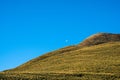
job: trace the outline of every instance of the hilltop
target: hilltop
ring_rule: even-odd
[[[96,80],[100,79],[109,80],[115,79],[118,80],[120,77],[120,38],[120,34],[102,33],[98,33],[100,34],[96,34],[89,37],[79,44],[74,46],[70,46],[51,52],[47,53],[34,59],[30,60],[30,61],[19,66],[13,69],[5,71],[4,72],[5,75],[12,73],[19,74],[26,74],[34,74],[33,78],[34,77],[36,73],[37,77],[39,75],[44,75],[44,73],[47,77],[47,75],[51,76],[52,73],[54,77],[55,76],[58,76],[58,78],[62,76],[62,79],[66,78],[65,76],[69,77],[69,76],[73,78],[74,79],[80,79],[84,80],[88,79]],[[53,78],[57,79],[56,77]],[[95,76],[97,77],[94,77]]]
[[[80,46],[91,46],[100,44],[109,42],[113,42],[120,41],[120,34],[104,33],[97,33],[99,34],[95,34],[91,36],[86,39],[81,43],[80,42]]]

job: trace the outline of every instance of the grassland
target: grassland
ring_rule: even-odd
[[[13,69],[7,70],[0,73],[0,80],[120,80],[120,34],[116,34],[100,33],[101,34],[96,34],[88,38],[78,45],[70,46],[51,52],[45,54],[29,61]]]
[[[120,80],[120,42],[108,42],[110,43],[106,43],[92,46],[84,47],[76,46],[72,46],[60,49],[56,51],[51,52],[39,57],[32,60],[14,69],[13,69],[0,73],[0,79],[3,80]],[[5,78],[7,79],[4,79]]]
[[[67,74],[65,73],[6,73],[8,74],[4,73],[0,73],[0,80],[120,80],[120,75],[116,74],[101,74],[87,73],[72,74],[68,73]]]
[[[47,54],[34,59],[10,71],[13,72],[24,72],[22,73],[30,72],[38,73],[42,72],[44,73],[48,72],[53,73],[59,72],[60,73],[64,73],[85,72],[106,73],[120,73],[120,42],[110,42],[112,43],[107,43],[93,46],[89,47],[79,48],[72,50],[74,49],[70,47],[68,48],[67,49],[73,49],[70,51],[67,50],[66,52],[66,48],[61,49],[54,52],[50,53]]]

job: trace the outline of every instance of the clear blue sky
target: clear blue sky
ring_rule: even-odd
[[[6,69],[13,68],[31,59],[50,51],[52,51],[60,48],[66,46],[80,43],[81,41],[90,35],[96,33],[100,32],[119,33],[120,31],[120,0],[0,0],[0,71]]]

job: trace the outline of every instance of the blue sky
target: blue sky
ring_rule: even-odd
[[[25,62],[29,61],[29,60],[45,53],[51,51],[70,45],[77,44],[87,37],[95,33],[101,32],[118,33],[120,32],[120,1],[118,0],[0,0],[0,71],[7,69],[13,68]]]

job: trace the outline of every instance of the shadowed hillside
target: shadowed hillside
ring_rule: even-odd
[[[120,38],[120,34],[116,34],[100,33],[101,34],[96,34],[88,38],[78,45],[66,47],[52,52],[48,53],[29,61],[29,62],[26,63],[13,69],[5,71],[2,73],[1,74],[3,78],[7,76],[20,78],[19,77],[21,76],[23,79],[25,78],[29,80],[31,79],[28,78],[32,77],[31,80],[38,80],[43,78],[47,80],[49,79],[54,80],[54,79],[65,80],[70,79],[81,80],[79,79],[86,80],[119,80],[120,78]]]
[[[98,33],[100,34],[96,34],[89,37],[80,44],[80,46],[89,46],[96,45],[104,43],[111,42],[120,41],[120,34],[104,33]]]

